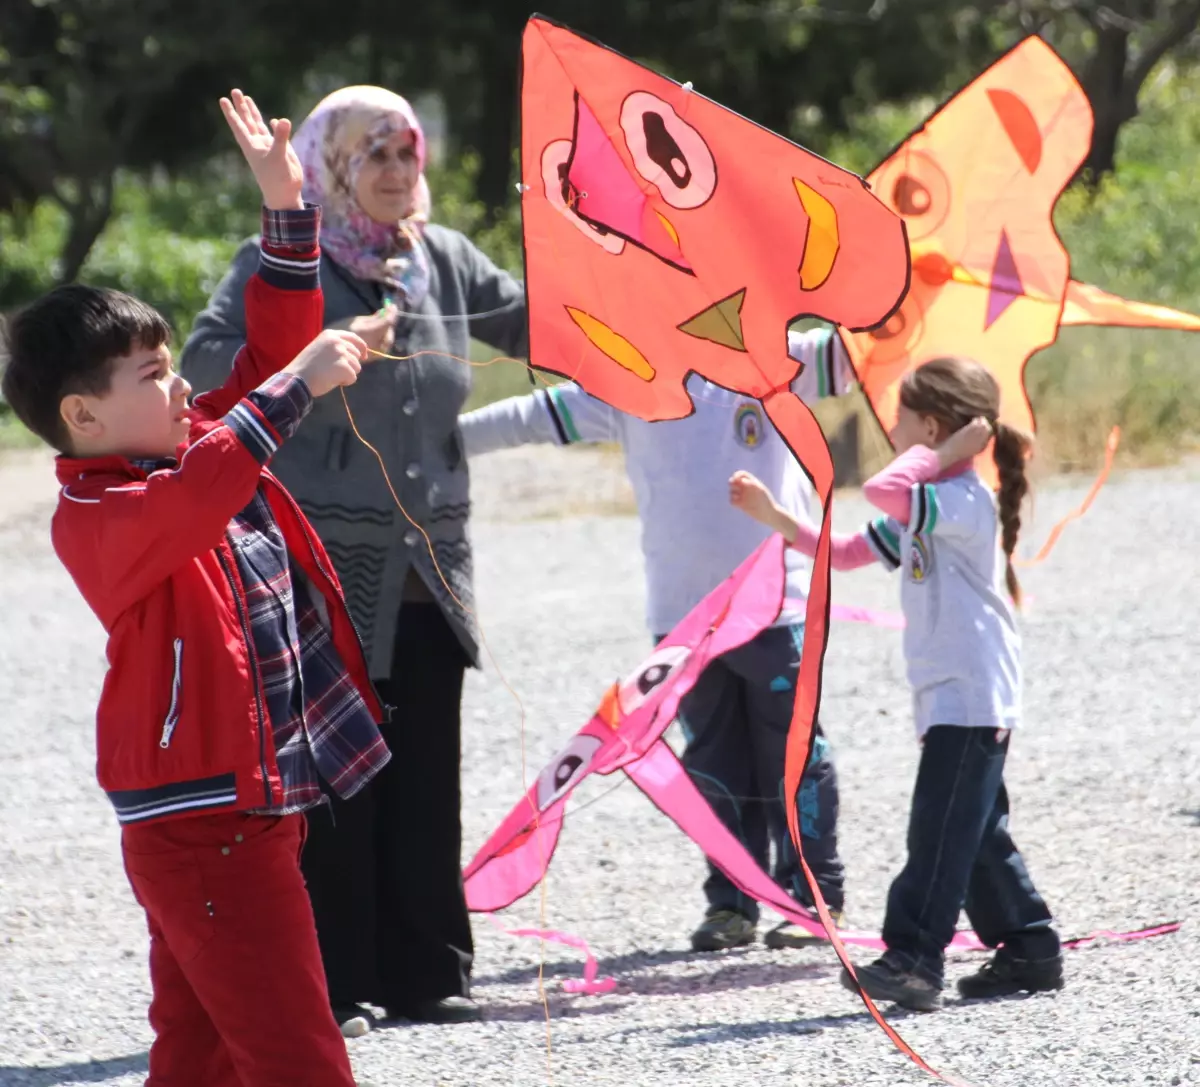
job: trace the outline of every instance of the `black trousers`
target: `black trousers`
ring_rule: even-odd
[[[474,947],[461,877],[460,767],[461,697],[467,657],[437,604],[405,602],[399,614],[391,676],[376,684],[383,700],[396,708],[392,722],[381,727],[393,758],[358,795],[309,812],[309,833],[302,859],[332,1004],[370,1003],[400,1012],[417,1002],[468,994]]]
[[[885,958],[939,986],[943,983],[945,949],[953,938],[960,911],[964,909],[977,935],[989,947],[1003,946],[1014,958],[1035,961],[1054,959],[1061,951],[1049,908],[1033,884],[1023,858],[1009,832],[1009,800],[1002,776],[1010,738],[997,741],[993,729],[935,725],[925,734],[908,829],[908,860],[890,888],[882,935],[887,948]]]
[[[687,744],[681,762],[718,817],[762,867],[802,905],[813,906],[787,824],[783,782],[787,737],[792,717],[804,626],[768,628],[746,644],[710,662],[680,706],[678,716]],[[838,852],[837,825],[839,810],[838,783],[830,746],[817,723],[812,753],[797,795],[803,853],[827,905],[834,910],[844,909],[844,868]],[[704,888],[709,911],[734,910],[755,921],[759,916],[759,904],[740,891],[712,862]]]

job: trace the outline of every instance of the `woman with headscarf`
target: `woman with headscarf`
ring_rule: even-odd
[[[312,813],[303,860],[335,1015],[348,1035],[368,1030],[371,1017],[361,1004],[381,1005],[389,1015],[438,1023],[480,1018],[468,988],[474,948],[460,875],[460,703],[465,666],[478,663],[468,519],[468,473],[456,419],[470,389],[470,368],[453,357],[466,358],[471,335],[512,356],[527,351],[523,288],[457,232],[428,223],[430,196],[424,175],[425,143],[418,120],[406,100],[379,87],[347,87],[318,103],[293,138],[305,172],[304,199],[322,208],[320,277],[324,293],[326,325],[353,329],[378,351],[416,358],[370,364],[346,398],[359,431],[379,452],[411,523],[397,507],[373,453],[357,440],[340,396],[323,398],[271,464],[315,526],[334,562],[384,702],[396,708],[382,730],[394,758],[370,786],[348,803],[336,799]],[[256,241],[246,241],[196,323],[182,354],[182,371],[198,392],[221,384],[246,336],[242,292],[259,259]]]

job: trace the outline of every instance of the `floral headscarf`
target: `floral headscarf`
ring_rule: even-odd
[[[292,141],[304,170],[304,199],[322,206],[321,246],[336,262],[360,278],[379,282],[403,297],[396,299],[411,310],[424,298],[429,286],[429,259],[420,241],[430,212],[430,195],[424,172],[426,156],[425,138],[415,113],[407,100],[381,87],[352,85],[329,94],[314,108],[295,133]],[[363,211],[355,196],[358,171],[373,150],[399,133],[412,131],[420,179],[414,189],[414,205],[408,216],[393,223],[377,222]]]

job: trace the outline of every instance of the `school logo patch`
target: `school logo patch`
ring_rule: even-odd
[[[910,551],[910,567],[909,576],[911,581],[918,583],[923,582],[929,576],[931,564],[931,555],[928,546],[918,535],[914,535],[911,540]]]
[[[743,402],[737,409],[735,415],[735,435],[739,443],[744,447],[752,449],[760,445],[763,439],[764,427],[764,420],[761,408],[756,402]]]

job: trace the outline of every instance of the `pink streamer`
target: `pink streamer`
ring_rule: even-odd
[[[562,982],[564,991],[586,995],[601,995],[612,992],[618,987],[614,977],[597,977],[598,963],[587,942],[579,937],[556,930],[534,929],[529,928],[517,929],[507,929],[491,914],[487,914],[489,921],[501,932],[509,936],[519,938],[535,938],[571,947],[581,951],[586,955],[582,979],[569,979]]]
[[[904,617],[899,614],[855,606],[833,604],[830,610],[831,618],[837,621],[846,621],[878,626],[891,629],[903,629],[905,625]]]
[[[833,604],[830,608],[830,616],[832,620],[854,622],[891,629],[903,629],[906,623],[902,614],[857,606]],[[790,597],[784,600],[784,609],[793,612],[802,612],[808,603],[804,600]]]

